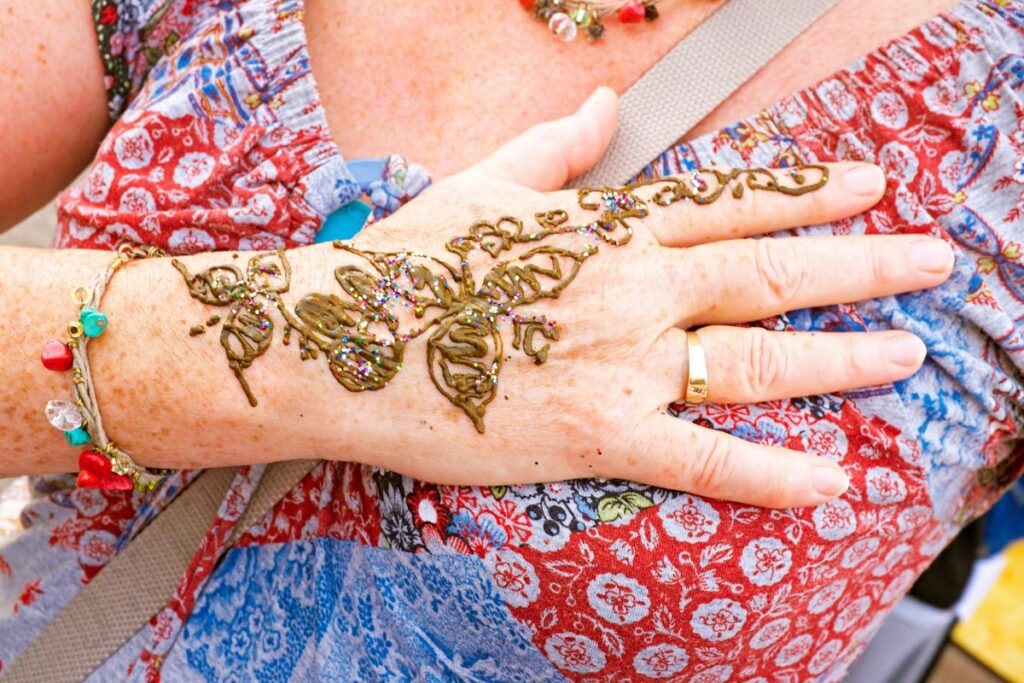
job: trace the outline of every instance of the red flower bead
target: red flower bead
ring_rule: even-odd
[[[106,25],[114,24],[117,20],[117,7],[111,4],[103,7],[100,13],[100,23]]]
[[[131,490],[133,486],[130,477],[113,473],[111,462],[104,456],[93,451],[82,451],[79,457],[79,465],[80,471],[76,482],[78,487],[112,490]]]
[[[621,8],[618,12],[618,18],[621,23],[637,23],[643,21],[645,17],[645,7],[643,2],[633,2]]]
[[[536,0],[519,0],[520,4],[524,9],[528,11],[532,11],[534,7]]]
[[[65,371],[71,368],[73,363],[73,357],[71,349],[63,342],[56,340],[50,340],[44,344],[41,354],[41,362],[47,369],[55,371]]]

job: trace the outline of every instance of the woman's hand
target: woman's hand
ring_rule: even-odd
[[[710,402],[756,402],[889,383],[913,374],[925,358],[924,344],[909,333],[818,334],[782,333],[732,326],[795,309],[854,301],[938,285],[949,275],[954,256],[942,240],[913,236],[819,237],[744,239],[766,233],[843,218],[866,210],[882,196],[885,181],[879,168],[864,164],[830,164],[823,188],[800,193],[825,181],[820,166],[793,178],[788,170],[773,172],[787,194],[768,183],[765,174],[672,179],[614,193],[552,191],[596,161],[614,129],[615,96],[602,89],[574,116],[530,130],[475,168],[441,182],[399,212],[326,255],[329,273],[312,292],[294,287],[283,297],[304,347],[334,348],[327,356],[336,380],[357,393],[348,429],[350,449],[344,456],[433,482],[490,485],[595,477],[624,478],[719,498],[774,507],[816,504],[842,493],[849,482],[839,466],[815,454],[760,446],[666,415],[665,405],[682,399],[688,374],[686,329],[697,329],[707,355]],[[317,334],[325,322],[348,329],[345,339]],[[702,206],[695,199],[708,198],[723,179],[727,186],[717,200]]]

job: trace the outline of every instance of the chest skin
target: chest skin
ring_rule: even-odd
[[[306,20],[312,63],[332,131],[347,159],[398,152],[430,169],[437,179],[466,167],[532,124],[571,113],[595,87],[604,84],[622,92],[721,4],[721,0],[662,0],[658,21],[625,26],[610,18],[604,40],[591,44],[581,36],[571,43],[562,43],[515,0],[450,0],[445,2],[350,0],[307,0]],[[886,0],[843,0],[703,121],[689,136],[718,129],[798,89],[810,86],[867,52],[956,4],[956,0],[916,0],[899,4]],[[713,64],[694,64],[694,72],[714,68]]]

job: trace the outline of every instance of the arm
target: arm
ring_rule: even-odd
[[[98,55],[88,0],[0,0],[0,89],[3,97],[0,118],[0,232],[11,227],[40,207],[74,179],[93,155],[109,123],[103,86],[103,68]]]
[[[363,462],[439,483],[492,485],[598,476],[625,478],[717,497],[773,506],[814,504],[843,492],[846,479],[837,466],[814,455],[756,445],[664,415],[663,405],[680,400],[688,373],[685,328],[698,327],[708,354],[709,400],[719,403],[755,402],[889,382],[911,375],[924,359],[922,343],[907,333],[785,334],[730,326],[795,309],[938,285],[950,272],[952,253],[942,241],[912,235],[754,240],[740,238],[857,214],[878,200],[884,185],[879,169],[863,164],[818,165],[801,173],[721,170],[612,190],[538,192],[514,182],[561,159],[565,174],[582,170],[595,149],[579,145],[579,129],[610,128],[615,102],[606,91],[573,117],[529,131],[474,168],[438,184],[402,210],[349,242],[264,254],[211,253],[134,262],[116,274],[101,305],[111,329],[89,345],[90,362],[108,435],[144,465],[173,468],[203,467],[317,456]],[[41,414],[47,399],[68,397],[68,376],[43,371],[37,357],[42,342],[61,333],[74,312],[70,289],[88,283],[112,256],[107,252],[0,249],[0,378],[0,410],[7,418],[0,427],[0,474],[73,470],[78,451],[67,447]],[[239,309],[230,295],[236,292],[255,304]]]

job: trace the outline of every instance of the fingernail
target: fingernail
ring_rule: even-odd
[[[595,107],[601,96],[602,91],[607,88],[605,86],[600,86],[595,89],[579,108],[577,113],[582,114],[587,114]]]
[[[812,485],[815,491],[820,495],[832,498],[840,495],[846,491],[849,485],[849,479],[843,470],[835,466],[818,465],[813,468],[811,476]]]
[[[951,247],[941,239],[928,238],[915,241],[910,244],[910,259],[919,270],[930,273],[945,273],[951,268],[953,261],[953,253]]]
[[[870,164],[858,164],[844,173],[843,184],[848,191],[858,196],[880,196],[884,190],[886,179],[880,167]]]
[[[926,352],[926,347],[920,339],[910,334],[895,334],[885,340],[886,351],[889,361],[896,365],[912,367],[919,367],[924,359]]]

